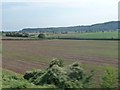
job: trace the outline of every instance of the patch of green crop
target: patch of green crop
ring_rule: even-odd
[[[112,32],[97,32],[83,33],[75,33],[61,34],[53,34],[48,36],[48,37],[57,38],[87,38],[85,39],[89,38],[88,39],[92,38],[99,39],[104,39],[102,38],[107,39],[117,39],[118,37],[118,32],[116,31]]]

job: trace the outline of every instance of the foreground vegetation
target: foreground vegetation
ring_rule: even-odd
[[[3,84],[2,88],[14,88],[18,89],[23,88],[58,88],[62,89],[67,88],[98,88],[96,87],[95,87],[94,76],[96,73],[93,69],[90,73],[86,73],[82,66],[79,62],[76,62],[70,65],[64,66],[64,64],[62,60],[54,59],[49,65],[47,69],[43,70],[39,69],[31,71],[26,72],[25,75],[19,75],[9,71],[3,70],[2,78]],[[101,82],[99,84],[100,88],[113,88],[117,87],[117,83],[118,79],[116,70],[112,67],[107,67],[105,71],[105,72],[101,78]]]
[[[49,66],[45,71],[39,70],[31,72],[27,72],[24,76],[25,79],[30,80],[28,81],[35,83],[33,84],[39,85],[52,84],[59,88],[89,88],[91,84],[91,80],[93,75],[93,71],[91,71],[91,73],[87,75],[85,74],[83,69],[79,63],[73,63],[73,64],[68,66],[64,66],[61,60],[55,60],[51,62]]]
[[[2,70],[2,88],[6,88],[4,89],[10,88],[14,88],[18,89],[25,88],[54,88],[54,86],[48,86],[50,85],[44,86],[46,85],[42,86],[38,85],[40,86],[33,85],[35,84],[30,83],[26,80],[24,79],[22,75],[18,74],[15,73],[7,70]]]

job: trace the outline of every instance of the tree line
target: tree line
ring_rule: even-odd
[[[29,34],[25,33],[21,33],[13,32],[7,32],[5,35],[8,37],[29,37]]]
[[[31,36],[27,33],[23,33],[13,32],[8,32],[4,34],[6,35],[4,36],[9,37],[29,37]],[[43,39],[45,39],[45,34],[41,33],[40,34],[39,33],[37,37]]]

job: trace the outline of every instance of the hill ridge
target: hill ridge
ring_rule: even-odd
[[[20,32],[27,32],[29,33],[32,32],[30,33],[35,32],[91,32],[106,31],[113,31],[118,29],[118,24],[120,21],[111,21],[109,22],[100,23],[89,25],[76,26],[62,27],[54,27],[40,28],[25,28],[19,31]]]

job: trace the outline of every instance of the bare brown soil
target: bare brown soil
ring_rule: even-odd
[[[117,66],[118,64],[117,50],[118,50],[117,46],[117,42],[111,41],[84,41],[60,40],[52,40],[34,41],[19,41],[10,40],[12,41],[6,40],[2,42],[3,46],[2,63],[2,67],[13,71],[19,73],[24,73],[29,70],[39,68],[46,68],[51,60],[54,58],[58,58],[62,59],[67,63],[71,63],[77,61],[79,61],[84,64],[103,65],[108,65]]]

